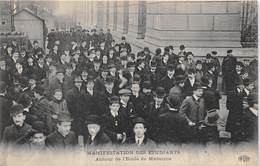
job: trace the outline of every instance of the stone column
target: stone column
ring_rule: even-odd
[[[240,47],[240,1],[164,1],[159,2],[147,1],[146,30],[145,42],[153,45],[156,47],[160,47],[168,45],[178,45],[183,44],[190,48],[199,48],[222,47]]]
[[[123,34],[127,34],[128,30],[129,15],[128,11],[129,13],[129,1],[118,1],[117,4],[117,31]]]

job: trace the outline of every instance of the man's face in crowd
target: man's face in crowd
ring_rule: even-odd
[[[188,73],[188,78],[190,79],[194,79],[195,77],[195,73]]]
[[[93,81],[89,81],[87,84],[87,89],[93,89],[94,87],[94,82]]]
[[[159,105],[163,102],[164,98],[155,96],[154,98],[155,102],[159,104]]]
[[[100,63],[94,63],[94,70],[97,71],[100,69]]]
[[[152,92],[152,90],[151,89],[143,88],[142,91],[144,94],[148,94]]]
[[[29,66],[32,66],[33,64],[33,59],[32,58],[28,58],[28,60],[27,61]]]
[[[122,95],[121,94],[120,99],[126,103],[129,101],[130,97],[129,95]]]
[[[69,134],[71,127],[71,122],[58,122],[57,127],[58,132],[62,134],[63,136],[67,136]]]
[[[82,84],[83,83],[79,81],[75,81],[77,82],[74,82],[74,84],[79,90],[81,88]]]
[[[26,118],[26,117],[23,113],[19,113],[12,116],[13,121],[16,126],[21,126],[19,127],[23,126],[24,122]]]
[[[250,84],[246,86],[246,89],[250,91],[251,93],[254,89],[254,85],[255,84],[251,83]]]
[[[64,78],[64,74],[60,72],[61,73],[57,73],[56,75],[59,80],[63,80]]]
[[[239,73],[241,73],[242,69],[242,66],[238,65],[236,65],[236,71]]]
[[[89,134],[92,136],[96,136],[100,130],[100,125],[96,124],[88,124],[87,126]]]
[[[129,72],[132,73],[135,71],[135,67],[133,66],[129,66],[131,67],[128,67]]]
[[[140,85],[135,83],[136,84],[132,84],[131,91],[132,89],[133,94],[138,94],[140,90]]]
[[[197,64],[196,67],[197,70],[202,70],[202,64]]]
[[[0,61],[0,68],[1,70],[5,70],[6,68],[6,62],[4,61]]]
[[[146,127],[145,129],[144,124],[140,123],[136,123],[133,130],[135,134],[136,137],[138,138],[142,138],[144,135],[146,131]]]
[[[168,76],[173,77],[173,76],[175,72],[174,70],[167,70],[167,72]]]
[[[197,89],[193,91],[194,95],[198,97],[202,97],[203,93],[203,89]]]
[[[8,47],[7,50],[8,54],[11,54],[12,52],[12,47]]]
[[[13,56],[13,59],[17,60],[19,57],[19,53],[18,52],[14,52],[12,58]]]
[[[72,68],[67,68],[65,69],[66,75],[70,76],[72,74],[73,70]]]
[[[156,66],[151,66],[150,70],[152,70],[150,71],[154,73],[156,70]]]
[[[23,67],[20,63],[16,63],[16,65],[15,65],[17,70],[22,70],[23,68]]]
[[[119,111],[120,105],[119,103],[112,103],[109,107],[111,111],[115,112]]]
[[[117,71],[115,67],[113,67],[109,69],[110,74],[113,76],[115,76],[116,72]]]
[[[114,83],[112,82],[106,82],[105,85],[107,91],[112,91],[114,86]]]
[[[42,133],[35,133],[32,138],[31,141],[32,145],[40,147],[44,147],[45,145],[46,136]]]
[[[62,100],[63,95],[61,91],[58,91],[54,93],[54,98],[58,100]]]

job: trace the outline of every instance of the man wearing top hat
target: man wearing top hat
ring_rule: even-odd
[[[105,133],[109,136],[113,144],[120,144],[124,142],[125,142],[127,129],[128,129],[128,118],[127,120],[120,110],[120,101],[119,97],[115,96],[114,95],[111,99],[109,106],[109,112],[104,115],[103,114],[104,125],[104,129]]]
[[[74,132],[72,131],[71,130],[71,124],[72,120],[68,113],[61,113],[58,115],[57,122],[57,130],[47,136],[46,141],[46,146],[50,148],[58,148],[56,149],[62,148],[60,149],[69,148],[75,146],[77,143],[77,138]]]
[[[87,129],[87,134],[84,140],[85,145],[88,147],[103,146],[101,147],[107,146],[112,144],[112,142],[111,140],[105,132],[104,132],[101,118],[99,116],[95,115],[89,115],[86,120],[85,124]]]
[[[128,144],[128,145],[140,148],[155,148],[156,146],[155,142],[149,138],[148,138],[146,134],[147,128],[146,123],[144,119],[140,117],[136,117],[136,118],[132,120],[132,124],[133,134],[129,137],[126,140],[126,144]]]
[[[3,133],[3,137],[2,140],[4,144],[14,144],[12,145],[24,144],[29,137],[28,137],[32,132],[33,130],[31,126],[26,123],[25,122],[26,116],[24,113],[24,109],[22,105],[20,104],[15,104],[10,108],[11,112],[11,114],[10,112],[13,122],[13,124],[12,125],[5,128]]]

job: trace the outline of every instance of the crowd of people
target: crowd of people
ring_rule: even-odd
[[[38,41],[33,41],[33,47],[29,49],[21,45],[15,40],[1,47],[0,64],[0,140],[5,145],[11,145],[47,148],[61,148],[74,147],[80,144],[78,137],[82,136],[81,145],[88,147],[96,147],[129,145],[139,147],[155,147],[161,144],[175,144],[192,143],[196,144],[223,143],[236,143],[246,141],[257,141],[257,56],[252,60],[238,61],[229,49],[221,64],[218,58],[218,53],[213,50],[205,55],[204,59],[199,59],[182,44],[177,48],[168,45],[162,51],[160,47],[152,54],[147,46],[138,52],[134,52],[124,35],[118,43],[114,40],[109,29],[105,32],[101,29],[69,31],[51,31],[48,36],[46,49],[40,47]],[[228,95],[226,105],[229,111],[226,126],[220,123],[219,111],[222,94]],[[223,77],[223,87],[219,86],[219,77]]]

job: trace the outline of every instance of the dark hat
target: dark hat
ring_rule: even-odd
[[[75,84],[76,83],[81,82],[79,83],[83,82],[82,78],[79,76],[75,76],[73,80]]]
[[[257,93],[250,93],[247,98],[247,100],[249,104],[254,103],[258,103],[258,97]]]
[[[234,51],[232,50],[227,50],[227,53],[232,53]]]
[[[201,60],[197,60],[196,62],[196,66],[198,64],[202,64],[202,61]]]
[[[34,131],[33,130],[34,135],[36,133],[43,133],[45,135],[47,132],[47,130],[45,126],[44,122],[40,121],[36,121],[32,123],[32,128]]]
[[[63,67],[58,67],[57,70],[56,74],[57,73],[63,73],[64,75],[65,72]]]
[[[102,65],[102,67],[100,69],[101,72],[109,72],[108,65]]]
[[[57,122],[72,122],[73,120],[69,114],[67,113],[59,113],[58,116],[57,120],[59,121]]]
[[[128,62],[127,64],[127,68],[131,67],[135,67],[135,63],[133,62]]]
[[[24,111],[24,109],[22,104],[16,104],[12,106],[11,105],[11,110],[10,115],[13,116],[17,115],[17,114],[25,112]]]
[[[184,50],[185,48],[185,46],[184,45],[180,45],[180,50]]]
[[[114,68],[116,68],[115,64],[113,63],[109,63],[108,66],[109,69]]]
[[[185,82],[186,78],[184,75],[177,75],[175,78],[176,83],[180,83]]]
[[[169,64],[168,66],[167,64],[167,69],[168,71],[172,71],[175,70],[175,66],[173,64]]]
[[[99,116],[95,115],[90,115],[88,116],[87,117],[85,123],[86,125],[91,124],[97,124],[101,126],[102,124],[102,122]]]
[[[112,96],[110,99],[110,104],[116,103],[120,103],[120,98],[117,96]]]
[[[149,66],[154,67],[158,66],[156,65],[158,64],[154,61],[151,61],[151,65]]]
[[[206,87],[199,82],[195,82],[193,88],[193,90],[201,89],[205,89]]]
[[[140,123],[144,125],[145,127],[146,123],[144,119],[140,117],[137,117],[133,119],[132,122],[133,126],[135,126],[135,124]]]
[[[206,54],[206,59],[210,59],[211,58],[211,54],[207,53],[209,54]]]
[[[133,92],[129,89],[122,89],[119,91],[119,95],[126,95],[130,96],[132,93]]]
[[[210,77],[203,75],[205,76],[202,76],[201,80],[201,84],[204,86],[208,86],[210,78]]]
[[[154,93],[155,96],[159,98],[164,98],[166,95],[165,89],[162,87],[157,87]]]
[[[244,85],[247,86],[250,84],[253,84],[255,82],[250,78],[245,78],[243,81]]]
[[[44,93],[44,88],[38,85],[37,84],[35,88],[33,88],[33,91],[39,94],[43,95]]]
[[[214,55],[218,54],[217,53],[217,51],[212,51],[211,53]]]
[[[127,60],[127,56],[121,56],[121,60]]]
[[[197,71],[193,68],[188,68],[188,74],[195,74],[196,72]]]
[[[93,75],[88,75],[87,80],[87,82],[94,82],[95,79]]]
[[[150,52],[149,48],[148,47],[144,47],[144,51]]]
[[[5,57],[4,56],[0,56],[0,61],[6,61]]]
[[[143,88],[148,89],[152,89],[152,86],[150,81],[144,81],[142,85]]]
[[[4,81],[0,81],[0,92],[3,92],[5,89],[6,91],[7,85]]]
[[[239,61],[235,63],[237,64],[235,65],[239,66],[244,67],[244,64],[241,62]]]
[[[113,77],[109,75],[106,77],[105,84],[109,83],[107,84],[112,83],[114,82],[114,81]]]
[[[219,115],[216,109],[212,109],[208,111],[206,117],[206,122],[210,123],[214,123],[215,122],[219,119]]]

